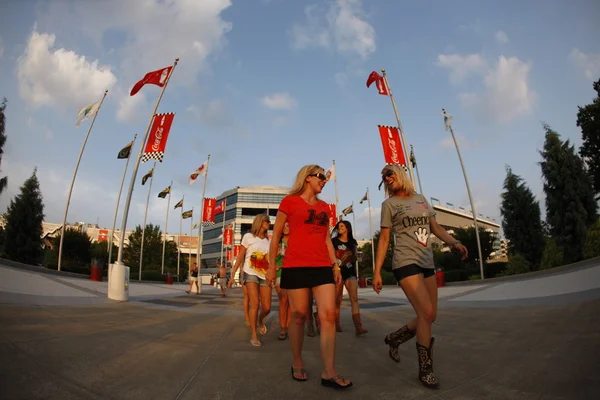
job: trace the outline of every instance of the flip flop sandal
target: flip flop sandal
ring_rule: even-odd
[[[353,384],[354,383],[350,382],[346,385],[342,385],[337,382],[339,380],[346,380],[341,375],[337,375],[328,379],[322,378],[321,379],[321,385],[332,388],[337,389],[346,389],[352,386]]]
[[[283,341],[284,340],[288,337],[288,334],[287,333],[282,331],[281,333],[280,331],[280,335],[279,333],[278,339]]]
[[[304,368],[294,368],[292,365],[291,370],[291,374],[293,379],[297,381],[304,382],[308,380],[308,378],[303,379],[299,378],[296,377],[295,374],[302,375],[306,375],[306,370],[305,372]]]
[[[259,332],[261,335],[265,335],[267,333],[267,329],[266,324],[265,326],[264,324],[259,327]]]
[[[262,345],[260,341],[259,340],[255,340],[253,339],[251,340],[250,341],[251,345],[255,347],[261,347]]]

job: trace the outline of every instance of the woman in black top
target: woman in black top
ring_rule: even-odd
[[[332,242],[336,255],[337,259],[341,261],[340,265],[343,284],[336,287],[338,291],[336,298],[336,327],[338,332],[343,332],[340,323],[340,310],[344,284],[348,292],[351,301],[352,317],[355,327],[356,336],[369,332],[362,327],[358,301],[357,273],[355,265],[357,258],[357,249],[358,245],[353,236],[351,223],[343,220],[338,222],[333,232],[334,236]]]

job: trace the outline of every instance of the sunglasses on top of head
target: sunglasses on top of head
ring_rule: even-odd
[[[317,173],[315,174],[309,174],[308,176],[312,177],[316,177],[320,180],[322,181],[326,181],[327,179],[326,175],[322,173]]]

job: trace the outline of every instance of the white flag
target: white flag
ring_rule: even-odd
[[[442,114],[444,119],[444,126],[446,131],[448,131],[450,130],[453,118],[452,115],[449,114],[444,110]]]
[[[206,176],[207,167],[208,161],[207,161],[203,163],[203,164],[190,174],[189,181],[189,185],[193,184],[200,175],[205,176]]]
[[[97,114],[98,111],[102,100],[99,101],[93,104],[83,108],[78,112],[78,119],[77,117],[76,127],[78,127],[82,121],[83,121]]]
[[[333,165],[328,169],[326,170],[325,174],[327,178],[327,181],[334,179],[335,181],[336,175],[335,165]]]

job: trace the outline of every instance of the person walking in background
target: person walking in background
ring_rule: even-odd
[[[295,182],[289,194],[282,199],[277,214],[269,254],[269,263],[267,278],[269,284],[276,282],[276,258],[278,246],[285,224],[289,223],[290,231],[286,253],[283,261],[280,285],[282,289],[286,288],[292,312],[292,322],[289,328],[289,335],[293,358],[291,373],[293,380],[306,381],[308,377],[304,367],[302,352],[304,333],[304,325],[309,311],[309,293],[312,291],[317,302],[321,329],[320,344],[323,367],[321,374],[321,385],[342,389],[352,387],[352,382],[338,374],[335,368],[335,344],[336,340],[335,319],[335,284],[341,284],[340,267],[333,248],[329,232],[329,206],[317,197],[322,190],[327,180],[323,168],[317,165],[305,165],[297,174]]]
[[[233,285],[235,273],[242,263],[245,276],[245,284],[249,298],[249,321],[252,334],[250,342],[253,346],[258,347],[262,345],[257,336],[257,325],[259,334],[266,335],[267,328],[263,321],[270,312],[271,307],[272,285],[267,285],[266,274],[268,267],[269,240],[267,233],[270,226],[270,220],[268,214],[259,214],[254,218],[250,232],[247,233],[243,236],[240,248],[240,252],[235,264],[229,284],[230,288]],[[258,315],[259,303],[261,307],[260,316]]]
[[[288,336],[288,328],[291,318],[291,313],[289,307],[289,303],[286,290],[280,287],[281,268],[288,244],[289,230],[289,225],[287,222],[284,226],[278,248],[278,252],[276,258],[276,280],[275,287],[279,300],[279,320],[281,329],[278,338],[280,340],[285,340]]]
[[[419,365],[418,377],[422,384],[429,388],[436,389],[440,387],[439,381],[434,372],[432,353],[435,339],[431,336],[432,323],[436,320],[438,295],[430,236],[434,235],[448,245],[465,259],[468,254],[467,248],[450,235],[436,222],[434,210],[427,202],[424,196],[416,193],[414,186],[403,169],[397,165],[386,165],[382,171],[382,178],[388,198],[383,202],[381,210],[380,236],[377,249],[374,276],[372,282],[373,289],[379,294],[382,289],[381,271],[392,234],[394,238],[392,269],[395,277],[416,313],[416,317],[398,330],[387,335],[384,340],[389,347],[389,356],[396,362],[400,361],[398,350],[399,345],[417,336],[416,346]]]
[[[194,283],[197,289],[196,295],[197,294],[201,293],[200,292],[198,280],[198,268],[196,263],[193,263],[193,266],[191,270],[189,270],[189,278],[190,284],[189,289],[185,293],[190,294],[193,288]]]
[[[219,278],[218,280],[221,292],[222,297],[226,297],[227,277],[227,266],[226,264],[222,262],[218,264],[219,268]]]
[[[345,285],[349,295],[351,303],[352,318],[355,328],[356,335],[360,335],[368,332],[362,325],[358,301],[358,296],[357,273],[355,263],[357,259],[357,251],[358,243],[354,238],[350,222],[342,220],[337,223],[332,233],[335,235],[332,242],[337,258],[341,260],[341,273],[343,284],[338,287],[336,301],[336,326],[337,332],[342,332],[340,321],[340,313],[343,291],[343,285]]]

